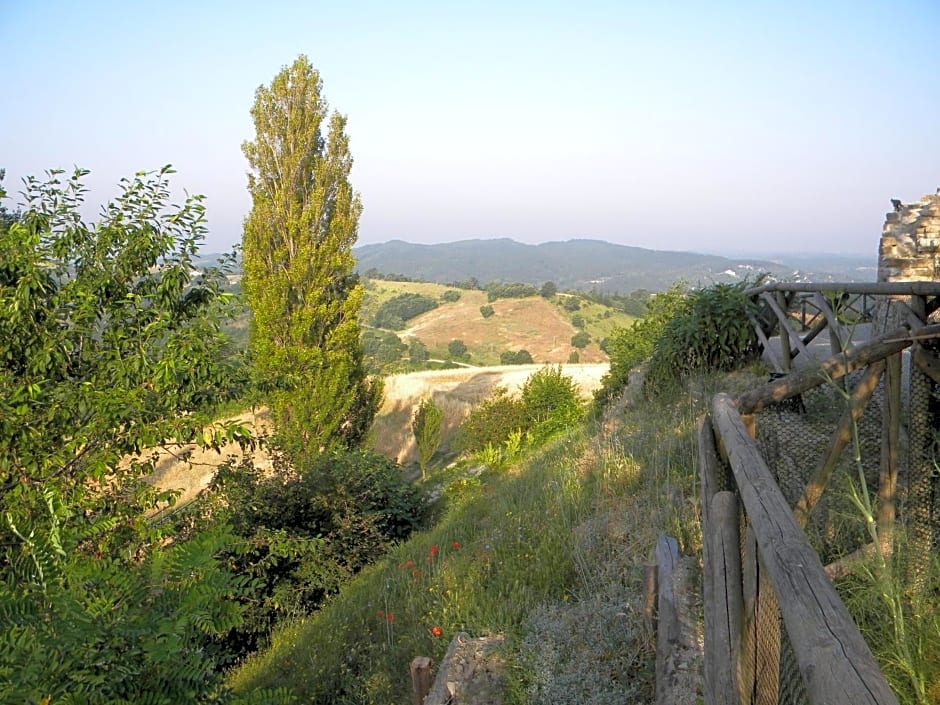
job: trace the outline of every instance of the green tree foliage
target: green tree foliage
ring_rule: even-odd
[[[423,363],[428,361],[429,357],[429,352],[426,345],[419,339],[415,338],[409,342],[409,358],[412,363]]]
[[[442,301],[447,302],[453,303],[458,301],[461,297],[461,292],[455,289],[450,289],[443,292],[440,297]]]
[[[564,297],[563,306],[564,309],[570,312],[580,310],[581,306],[580,299],[576,296],[572,295],[568,295]]]
[[[577,385],[571,378],[563,374],[562,366],[545,366],[529,377],[521,390],[521,399],[526,413],[526,430],[531,431],[536,438],[546,438],[581,421],[584,412]]]
[[[501,298],[522,298],[539,295],[539,289],[531,285],[523,283],[507,283],[491,282],[485,286],[488,301],[491,302]]]
[[[500,354],[500,363],[504,365],[527,364],[533,364],[533,359],[529,351],[522,349],[516,351],[505,351]]]
[[[677,284],[667,291],[652,296],[648,301],[646,314],[641,318],[633,322],[630,327],[617,329],[606,340],[606,351],[610,360],[610,368],[601,381],[601,386],[595,393],[595,406],[602,407],[622,392],[628,382],[630,372],[652,355],[655,346],[667,323],[688,304],[683,286]]]
[[[556,295],[558,289],[556,284],[552,281],[548,281],[544,283],[539,292],[540,296],[544,298],[549,299]]]
[[[225,655],[212,647],[211,639],[241,622],[240,610],[230,599],[242,585],[216,561],[215,555],[228,538],[224,526],[186,541],[168,541],[169,528],[146,519],[146,512],[171,495],[157,493],[140,479],[152,469],[152,458],[120,464],[122,456],[167,442],[197,442],[217,446],[229,438],[245,438],[244,429],[229,425],[211,433],[203,432],[213,406],[238,392],[239,366],[219,325],[231,298],[222,291],[224,276],[218,268],[197,272],[193,262],[206,229],[201,196],[192,196],[181,207],[169,204],[169,167],[121,181],[121,195],[105,206],[96,225],[81,221],[85,171],[78,170],[69,178],[54,170],[46,181],[26,179],[24,210],[0,234],[0,500],[0,702],[40,701],[189,703],[226,700],[217,673]]]
[[[647,382],[654,385],[667,385],[696,372],[731,370],[753,359],[759,342],[747,316],[756,314],[756,304],[743,292],[755,283],[746,280],[735,284],[717,284],[691,292],[680,310],[667,321],[653,348]]]
[[[467,347],[465,343],[458,339],[453,339],[448,345],[448,352],[451,357],[457,359],[463,359],[469,356]]]
[[[350,249],[356,241],[361,204],[348,179],[352,165],[345,117],[336,112],[329,115],[320,77],[304,55],[278,73],[269,86],[258,87],[251,112],[257,136],[242,147],[250,166],[249,185],[253,206],[244,226],[243,249],[245,295],[253,313],[250,343],[255,370],[268,392],[276,431],[282,445],[293,452],[310,449],[357,446],[365,436],[378,407],[381,388],[367,377],[360,342],[358,316],[362,295]]]
[[[369,363],[370,370],[377,374],[402,358],[403,354],[408,348],[397,335],[391,332],[372,330],[364,330],[362,336],[362,345],[364,354]]]
[[[435,403],[432,398],[424,398],[415,411],[412,421],[412,429],[416,442],[419,458],[419,462],[422,478],[426,478],[426,471],[431,459],[441,444],[444,422],[444,412]]]
[[[479,310],[483,318],[485,319],[493,316],[496,313],[492,305],[487,304],[481,306]]]
[[[570,364],[580,364],[580,355],[577,350],[573,350],[569,355],[568,362]]]
[[[280,621],[299,618],[317,609],[347,581],[424,523],[427,505],[418,489],[403,479],[400,466],[380,455],[365,451],[338,451],[301,456],[290,467],[278,462],[274,475],[255,468],[250,462],[221,468],[208,492],[200,501],[203,515],[212,526],[224,521],[231,525],[237,539],[223,554],[233,570],[251,582],[242,600],[245,608],[244,622],[229,632],[223,641],[227,651],[243,655],[265,643],[273,626]]]
[[[455,448],[462,452],[474,453],[483,450],[488,445],[501,446],[515,432],[521,431],[526,427],[527,416],[521,400],[511,396],[505,388],[500,387],[493,390],[491,396],[472,409],[462,422],[455,440]]]
[[[586,322],[582,314],[575,314],[571,316],[571,322],[574,327],[582,330],[586,327]]]
[[[575,334],[571,339],[571,345],[579,349],[584,349],[591,341],[590,335],[585,331],[582,330]]]
[[[394,330],[399,330],[405,327],[405,322],[424,313],[434,309],[438,306],[438,302],[432,298],[421,294],[413,293],[402,293],[386,301],[379,307],[374,316],[373,323],[376,327]]]

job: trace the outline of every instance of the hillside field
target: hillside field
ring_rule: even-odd
[[[448,358],[447,346],[454,339],[464,342],[470,354],[468,363],[478,365],[499,365],[501,352],[525,349],[531,354],[535,363],[566,363],[575,349],[570,340],[580,330],[572,324],[572,317],[579,315],[584,319],[584,329],[591,337],[591,342],[584,350],[578,351],[581,363],[604,363],[608,356],[599,348],[599,342],[616,328],[630,325],[635,318],[615,309],[580,298],[581,310],[569,312],[560,304],[569,296],[562,294],[550,300],[537,296],[522,298],[501,298],[489,303],[485,292],[477,290],[458,290],[461,298],[455,302],[441,302],[437,308],[408,321],[406,329],[396,332],[405,343],[416,337],[427,346],[433,358]],[[373,279],[367,287],[361,320],[368,326],[380,304],[401,293],[421,294],[439,300],[442,294],[453,287],[421,282],[396,282]],[[479,309],[487,304],[493,307],[494,315],[485,319]]]

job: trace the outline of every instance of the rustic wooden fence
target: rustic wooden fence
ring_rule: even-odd
[[[940,283],[898,284],[773,284],[749,290],[755,304],[752,325],[778,374],[766,384],[738,396],[716,395],[699,428],[704,564],[706,703],[845,705],[897,703],[872,654],[830,579],[876,551],[890,552],[894,525],[900,520],[897,499],[900,478],[907,495],[905,525],[917,554],[917,540],[926,559],[940,537],[940,493],[934,473],[940,363],[935,351],[940,325],[930,324],[930,317],[940,306]],[[844,450],[858,437],[856,425],[878,388],[882,422],[876,478],[878,545],[861,545],[855,553],[825,566],[803,530],[832,479]],[[827,443],[805,477],[803,489],[789,500],[781,490],[772,458],[765,457],[755,439],[762,412],[824,385],[838,387],[841,403]],[[831,343],[824,359],[816,360],[809,344],[826,329]],[[888,331],[858,344],[852,337],[859,324],[870,324]],[[902,379],[902,352],[909,349],[908,379]]]

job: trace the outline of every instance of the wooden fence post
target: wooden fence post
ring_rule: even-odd
[[[420,656],[413,659],[410,665],[410,671],[413,689],[413,701],[414,705],[423,705],[425,699],[430,690],[431,684],[430,672],[433,661],[428,657]]]

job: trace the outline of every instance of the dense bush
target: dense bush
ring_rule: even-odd
[[[747,280],[734,284],[717,284],[691,292],[684,305],[665,325],[655,344],[650,361],[647,383],[653,385],[668,385],[690,374],[701,371],[719,371],[733,369],[752,359],[756,354],[758,341],[747,315],[756,315],[756,305],[743,292],[754,284]]]
[[[458,339],[453,339],[448,345],[448,352],[450,356],[456,359],[463,359],[469,356],[467,347],[465,343]]]
[[[445,291],[441,294],[440,299],[445,302],[457,302],[461,297],[461,292],[454,289],[450,289]]]
[[[482,305],[479,310],[484,319],[488,318],[494,315],[495,313],[493,306],[486,304],[488,305]]]
[[[667,291],[655,295],[648,300],[646,314],[640,319],[634,321],[630,327],[617,329],[606,340],[604,347],[610,359],[610,369],[602,379],[600,388],[595,392],[595,405],[599,408],[621,393],[627,384],[630,371],[652,356],[654,347],[667,323],[688,304],[682,285],[676,285]]]
[[[516,351],[505,351],[500,354],[500,363],[504,365],[511,365],[532,364],[534,360],[528,350],[523,349]]]
[[[538,295],[540,290],[531,285],[522,283],[505,283],[491,282],[485,286],[488,301],[491,302],[501,298],[523,298]]]
[[[206,496],[200,500],[203,518],[214,523],[227,522],[236,536],[236,543],[222,554],[232,571],[250,582],[250,590],[243,600],[244,622],[230,631],[223,641],[226,651],[241,656],[263,644],[275,622],[301,616],[319,607],[328,596],[337,592],[342,584],[420,526],[425,516],[425,504],[417,488],[403,480],[400,467],[384,457],[367,451],[348,451],[314,456],[303,461],[299,470],[277,465],[275,474],[266,474],[249,463],[221,468]]]
[[[412,363],[423,363],[428,361],[429,357],[429,353],[427,347],[420,339],[415,338],[410,341],[408,348],[409,352],[409,358]]]
[[[472,409],[462,422],[457,434],[454,445],[458,451],[472,453],[483,450],[488,445],[501,446],[513,433],[524,429],[527,422],[527,416],[521,400],[511,396],[505,388],[500,387],[495,389],[490,397]]]
[[[562,304],[564,309],[570,312],[580,310],[581,306],[580,300],[577,296],[571,295],[567,295],[564,299]]]
[[[590,335],[585,331],[580,331],[571,337],[571,345],[579,349],[584,349],[591,341]]]
[[[576,384],[568,377],[564,375],[560,366],[548,366],[529,376],[518,397],[510,396],[505,388],[497,388],[490,397],[472,410],[464,420],[458,432],[455,447],[462,452],[479,452],[490,446],[497,448],[504,446],[511,437],[524,435],[538,443],[579,421],[583,415],[583,408]]]
[[[362,347],[364,356],[370,364],[370,372],[380,372],[384,367],[401,359],[408,346],[404,344],[398,336],[391,332],[367,329],[362,332]]]
[[[540,296],[544,298],[549,299],[553,297],[558,292],[557,286],[554,282],[548,281],[544,283],[539,292]]]
[[[536,438],[546,438],[580,421],[583,416],[583,407],[576,383],[569,377],[563,374],[562,366],[545,366],[529,377],[521,390],[521,399],[526,415],[526,430],[531,431]]]
[[[373,318],[373,323],[376,327],[394,330],[399,330],[405,327],[405,322],[437,307],[439,303],[432,298],[424,295],[413,293],[401,293],[386,301],[379,307]]]

